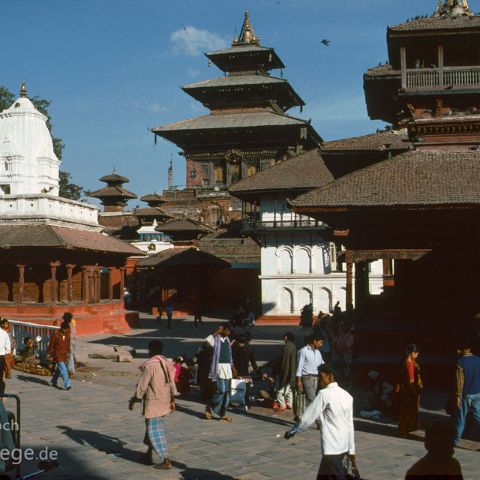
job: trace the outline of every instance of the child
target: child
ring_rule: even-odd
[[[175,378],[175,383],[177,390],[180,394],[184,394],[190,392],[189,377],[189,372],[187,368],[183,364],[184,360],[182,356],[178,356],[174,358]]]

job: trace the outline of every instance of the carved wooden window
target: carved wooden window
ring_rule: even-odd
[[[215,183],[220,184],[226,183],[225,182],[225,173],[224,166],[222,165],[217,165],[214,167],[214,171]]]

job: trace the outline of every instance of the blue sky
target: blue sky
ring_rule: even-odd
[[[140,196],[165,187],[169,160],[174,155],[174,184],[185,184],[184,161],[175,145],[162,140],[155,146],[148,128],[207,113],[202,106],[180,90],[180,85],[223,75],[216,67],[209,67],[202,53],[229,44],[242,23],[244,10],[249,9],[253,25],[263,45],[274,47],[286,66],[284,74],[307,104],[301,116],[311,119],[318,132],[327,140],[370,133],[383,124],[368,120],[363,97],[362,75],[365,70],[387,60],[385,36],[387,25],[399,23],[420,14],[433,13],[438,0],[77,0],[2,0],[2,28],[0,32],[0,84],[16,92],[23,80],[27,81],[29,94],[50,99],[55,135],[61,137],[66,145],[62,167],[71,173],[75,182],[89,189],[100,188],[99,177],[111,172],[113,167],[132,181],[126,187]],[[480,10],[480,0],[470,0],[470,8]],[[319,43],[324,37],[332,41],[328,48]],[[299,110],[292,109],[290,113],[299,117]],[[133,200],[132,207],[141,202]]]

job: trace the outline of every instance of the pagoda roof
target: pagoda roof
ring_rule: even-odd
[[[214,92],[221,89],[221,93],[225,93],[225,89],[234,88],[233,93],[237,93],[237,87],[259,87],[267,85],[272,86],[277,86],[284,89],[288,99],[288,103],[285,107],[290,108],[294,106],[303,106],[305,103],[292,87],[287,80],[280,78],[270,76],[266,74],[252,74],[250,75],[234,75],[207,80],[183,86],[182,89],[187,93],[198,100],[202,101],[205,95],[205,91],[208,90]]]
[[[228,48],[212,52],[206,54],[210,61],[223,71],[233,71],[238,69],[238,57],[245,57],[245,64],[258,65],[262,65],[266,71],[274,69],[283,69],[285,66],[273,48],[252,44],[238,44]]]
[[[184,219],[176,219],[170,220],[158,226],[156,230],[163,232],[176,232],[180,231],[199,232],[209,232],[212,230],[208,227],[200,224],[191,219],[186,218]]]
[[[208,267],[218,269],[225,269],[230,267],[230,264],[219,258],[206,252],[201,251],[192,247],[190,248],[178,248],[168,249],[158,253],[154,254],[142,259],[138,263],[138,267],[157,267],[161,268],[172,267],[200,267],[204,268]]]
[[[135,216],[140,217],[155,217],[174,218],[174,217],[162,209],[158,207],[146,207],[148,208],[143,208],[135,209],[133,213]]]
[[[326,142],[322,144],[321,150],[326,153],[338,151],[382,151],[393,148],[408,149],[410,144],[407,129],[401,129],[399,130],[395,130],[383,131],[367,135],[342,139]]]
[[[413,32],[417,33],[422,31],[429,32],[452,30],[480,30],[480,16],[474,15],[464,15],[462,16],[441,16],[416,19],[400,24],[388,28],[389,33],[404,33]]]
[[[308,190],[322,186],[333,181],[334,177],[324,163],[321,153],[318,149],[313,149],[278,163],[264,170],[233,184],[229,188],[229,192],[234,196],[243,197],[254,196],[259,193],[278,191]]]
[[[151,202],[160,203],[164,203],[168,201],[165,197],[156,193],[152,193],[154,194],[148,194],[141,197],[140,200],[148,203]]]
[[[480,207],[480,197],[477,192],[480,181],[480,152],[442,152],[410,151],[347,175],[323,187],[311,191],[290,202],[294,208],[304,212],[312,209],[325,211],[330,210],[334,211],[365,208],[375,209],[384,208],[409,208]]]
[[[137,195],[117,185],[110,185],[103,188],[93,192],[88,195],[91,197],[100,198],[109,198],[116,197],[127,198],[132,199],[137,198]]]
[[[152,131],[159,134],[170,132],[190,130],[215,129],[242,128],[260,127],[281,126],[298,125],[298,126],[307,124],[307,121],[283,114],[271,111],[261,111],[251,112],[233,113],[214,113],[165,125],[160,127],[153,128]]]
[[[92,251],[117,254],[125,256],[134,255],[144,255],[144,253],[131,245],[109,236],[103,233],[85,230],[67,228],[49,225],[0,225],[0,249],[27,248],[49,248],[75,250]]]
[[[129,183],[129,179],[126,177],[119,175],[114,172],[110,175],[102,176],[99,180],[106,183],[118,183],[120,184],[125,183]]]

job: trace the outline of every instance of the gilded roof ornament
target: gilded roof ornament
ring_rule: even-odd
[[[20,97],[25,98],[27,97],[27,89],[26,82],[22,82],[20,92]]]
[[[258,45],[259,43],[259,38],[255,33],[249,17],[249,12],[245,10],[245,16],[244,20],[239,36],[234,38],[232,46],[233,45],[249,44]]]
[[[468,16],[472,16],[473,14],[469,7],[467,0],[443,0],[445,1],[439,0],[437,8],[434,17],[449,17]]]

